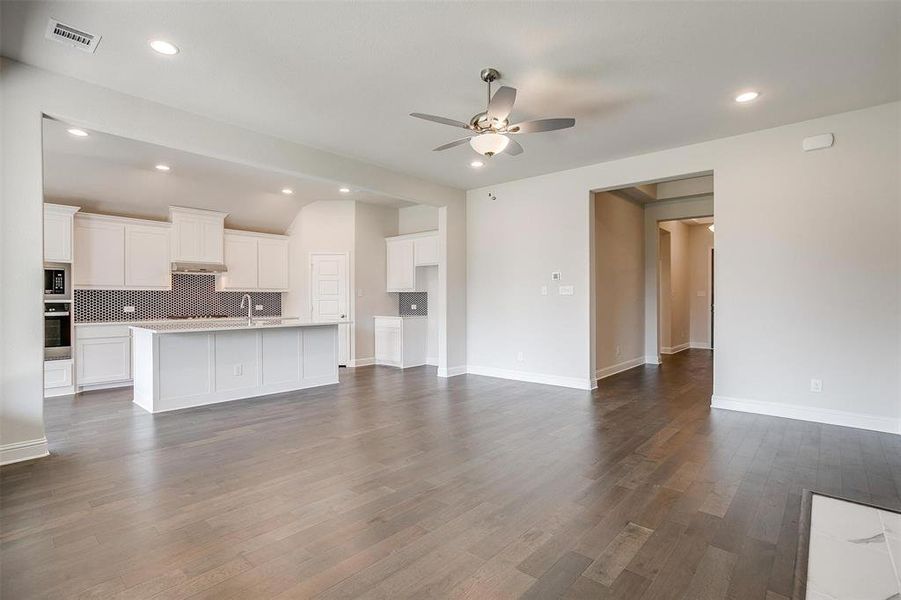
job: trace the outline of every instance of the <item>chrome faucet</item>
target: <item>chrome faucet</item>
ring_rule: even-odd
[[[252,300],[250,295],[245,293],[242,297],[240,307],[243,308],[246,300],[248,313],[247,315],[248,321],[248,325],[253,325],[253,318],[252,313],[253,307]]]

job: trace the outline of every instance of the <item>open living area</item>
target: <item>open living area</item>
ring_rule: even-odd
[[[0,1],[0,599],[366,599],[885,600],[901,598],[901,1],[580,2]]]

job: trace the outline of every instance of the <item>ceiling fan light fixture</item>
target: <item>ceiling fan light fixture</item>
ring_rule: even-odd
[[[509,143],[509,138],[501,134],[495,133],[485,133],[475,136],[470,139],[470,144],[473,149],[480,154],[490,157],[504,151]]]

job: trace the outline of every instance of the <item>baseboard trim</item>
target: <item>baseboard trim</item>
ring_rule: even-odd
[[[662,347],[660,351],[663,354],[669,355],[678,353],[689,348],[691,343],[687,342],[686,343],[680,344],[676,346],[670,347]]]
[[[374,365],[375,361],[374,357],[364,358],[351,360],[347,366],[349,368],[353,368]]]
[[[830,409],[720,396],[713,395],[711,399],[711,407],[721,409],[759,414],[820,423],[850,427],[895,434],[901,434],[901,420],[892,418]]]
[[[644,359],[644,364],[658,365],[662,364],[660,358],[657,356],[645,356]]]
[[[689,347],[693,349],[700,349],[711,350],[709,343],[703,342],[690,342],[690,343]]]
[[[599,369],[595,373],[596,380],[600,380],[616,374],[645,364],[645,356],[641,356]]]
[[[5,465],[45,457],[49,455],[49,449],[46,437],[8,444],[0,446],[0,465]]]
[[[567,377],[537,373],[511,370],[469,365],[466,371],[471,374],[505,379],[564,387],[588,390],[593,389],[593,381],[589,378],[584,379],[571,377]]]
[[[438,366],[438,358],[436,357],[427,357],[426,360],[425,364],[431,366]]]
[[[133,386],[133,380],[126,380],[117,382],[92,384],[81,385],[77,386],[77,393],[109,389],[114,389]]]
[[[437,376],[447,378],[462,375],[468,373],[466,365],[460,366],[444,368],[439,367],[437,371]]]

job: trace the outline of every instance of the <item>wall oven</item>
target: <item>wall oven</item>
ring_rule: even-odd
[[[54,303],[50,302],[44,304],[44,328],[45,334],[44,347],[45,359],[62,359],[71,358],[71,304],[67,302]]]

